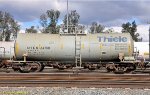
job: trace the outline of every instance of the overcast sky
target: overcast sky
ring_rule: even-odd
[[[72,10],[77,10],[77,11],[80,15],[80,23],[82,24],[89,25],[94,21],[98,22],[107,27],[109,27],[113,26],[118,27],[122,25],[122,23],[131,22],[135,20],[138,25],[146,25],[149,21],[150,23],[150,0],[68,0],[69,1],[69,11]],[[22,29],[23,29],[27,28],[32,25],[36,25],[35,26],[39,24],[39,18],[41,14],[46,12],[48,10],[52,9],[59,10],[61,13],[60,20],[59,18],[59,23],[61,23],[63,18],[66,13],[66,0],[0,0],[0,10],[10,12],[17,21],[22,25]]]

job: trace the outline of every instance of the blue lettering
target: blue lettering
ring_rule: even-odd
[[[114,36],[106,37],[99,36],[97,37],[100,43],[101,42],[127,42],[127,37],[117,36],[119,37],[112,37]]]
[[[125,37],[123,37],[122,40],[123,42],[127,42],[127,38]]]
[[[120,38],[114,37],[113,40],[114,42],[118,42],[118,39]]]

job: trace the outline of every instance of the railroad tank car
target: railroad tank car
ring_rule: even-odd
[[[13,58],[14,56],[15,58],[14,54],[15,56],[14,51],[14,41],[12,42],[7,42],[1,41],[0,44],[0,59],[3,60],[8,60]]]
[[[88,34],[40,34],[25,33],[27,34],[21,33],[23,34],[18,34],[17,38],[15,42],[7,43],[7,45],[4,44],[0,47],[3,47],[11,52],[13,52],[6,55],[5,56],[6,59],[11,58],[15,59],[10,62],[12,67],[15,71],[25,72],[36,71],[42,71],[47,64],[52,64],[51,66],[55,67],[59,69],[63,68],[78,67],[78,66],[90,69],[97,68],[98,68],[104,65],[109,72],[111,70],[116,71],[120,70],[124,71],[131,70],[135,70],[134,65],[135,62],[131,59],[133,61],[130,61],[130,55],[131,57],[134,53],[134,43],[129,33],[110,33]],[[123,61],[120,56],[119,54],[124,55],[122,56],[127,56],[127,61]]]
[[[106,33],[92,34],[80,35],[74,36],[76,35],[72,35],[48,34],[44,34],[36,33],[38,34],[27,33],[25,34],[22,33],[18,34],[15,44],[15,54],[17,59],[19,60],[23,60],[23,57],[21,57],[25,54],[27,54],[27,60],[33,60],[40,61],[38,60],[46,61],[50,61],[48,60],[55,61],[74,61],[76,56],[78,52],[81,54],[82,62],[92,62],[96,61],[97,62],[102,61],[106,61],[117,60],[118,58],[118,54],[120,53],[124,53],[125,56],[132,56],[134,48],[134,44],[132,38],[129,33]]]

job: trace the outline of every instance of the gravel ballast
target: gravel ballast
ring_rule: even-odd
[[[122,88],[77,88],[73,87],[75,88],[71,88],[55,87],[0,87],[0,95],[150,95],[150,89],[138,89]]]

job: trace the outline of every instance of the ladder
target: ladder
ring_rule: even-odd
[[[81,67],[82,62],[81,57],[81,36],[77,36],[77,35],[76,33],[75,40],[75,61],[76,67]]]

